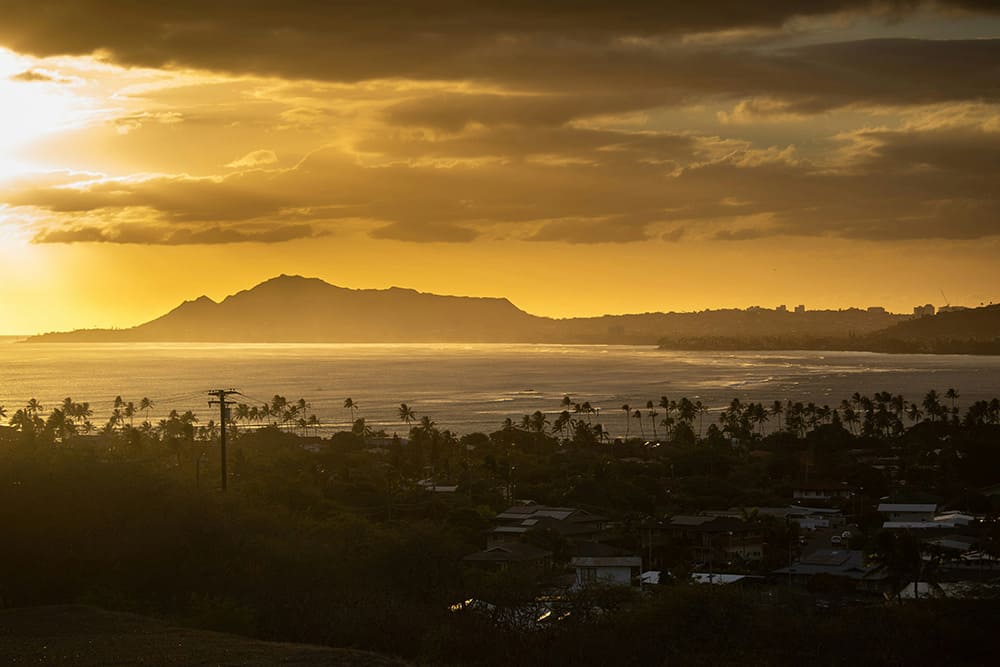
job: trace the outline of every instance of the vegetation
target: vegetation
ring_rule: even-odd
[[[49,411],[33,399],[7,416],[11,427],[0,429],[0,528],[8,546],[0,554],[0,602],[7,607],[76,603],[158,616],[171,622],[265,639],[367,649],[429,663],[472,664],[709,664],[815,662],[912,663],[947,645],[951,664],[984,663],[982,631],[997,614],[995,605],[936,602],[818,611],[810,598],[713,590],[685,585],[683,576],[652,593],[595,590],[562,597],[550,628],[532,632],[510,619],[541,594],[538,580],[511,572],[492,575],[462,570],[461,556],[479,549],[492,517],[514,497],[599,511],[617,522],[620,547],[650,555],[661,568],[681,572],[685,558],[669,540],[644,544],[642,535],[663,518],[679,512],[787,504],[791,487],[805,478],[841,480],[859,491],[845,509],[859,518],[862,546],[902,577],[915,567],[910,547],[885,539],[870,508],[894,489],[894,476],[863,461],[862,456],[890,459],[911,486],[992,518],[986,525],[995,537],[1000,506],[977,490],[994,482],[1000,463],[1000,400],[962,405],[958,390],[909,400],[887,392],[849,397],[835,406],[783,402],[731,404],[714,414],[690,399],[653,398],[603,415],[590,403],[571,399],[502,424],[494,433],[456,435],[401,403],[398,418],[410,428],[406,441],[357,428],[321,439],[309,433],[308,402],[283,400],[233,409],[229,494],[218,492],[218,427],[190,412],[173,412],[153,426],[148,417],[156,402],[118,400],[103,428],[93,428],[93,410],[69,398]],[[733,563],[734,568],[762,572],[785,563],[796,536],[751,512],[770,545],[761,565]],[[653,438],[611,439],[600,419],[633,422]],[[490,602],[491,614],[452,605],[469,598]],[[530,538],[558,555],[555,536],[540,533]],[[455,494],[427,491],[427,482],[458,486]]]

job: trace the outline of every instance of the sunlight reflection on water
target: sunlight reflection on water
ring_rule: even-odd
[[[145,395],[158,402],[151,416],[157,418],[172,409],[190,409],[210,419],[205,390],[215,387],[237,387],[249,397],[247,402],[262,403],[277,392],[291,399],[305,397],[321,420],[331,427],[343,427],[351,416],[342,403],[350,395],[360,406],[359,414],[376,426],[402,433],[405,429],[395,416],[399,402],[408,402],[419,416],[429,413],[439,425],[460,432],[496,429],[506,416],[516,420],[534,410],[557,414],[563,394],[603,409],[599,419],[613,432],[624,429],[623,402],[639,408],[663,395],[675,400],[685,396],[717,409],[736,397],[746,401],[800,400],[834,404],[856,392],[888,391],[919,399],[928,389],[958,388],[962,404],[1000,394],[1000,357],[788,352],[662,352],[649,347],[553,345],[427,344],[404,345],[294,344],[27,344],[4,341],[0,343],[0,405],[17,408],[33,396],[49,408],[67,396],[90,403],[99,417],[108,415],[116,394],[136,402]]]

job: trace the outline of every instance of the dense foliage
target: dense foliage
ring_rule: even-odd
[[[703,423],[706,413],[690,400],[649,402],[635,422],[659,437],[609,441],[594,410],[568,400],[551,424],[541,411],[491,433],[456,436],[401,405],[401,421],[414,422],[407,441],[388,439],[360,427],[324,439],[281,417],[257,425],[239,419],[230,444],[230,493],[219,493],[217,431],[199,426],[195,415],[173,414],[155,427],[112,416],[109,426],[90,436],[73,427],[83,410],[71,399],[44,417],[40,405],[30,403],[10,417],[14,427],[0,431],[0,601],[5,607],[74,602],[151,614],[192,625],[269,639],[365,648],[434,663],[479,664],[724,664],[740,662],[915,663],[946,643],[951,664],[976,664],[986,655],[980,631],[997,615],[996,605],[962,602],[823,611],[793,593],[737,593],[668,583],[652,594],[599,590],[562,599],[563,620],[544,630],[525,630],[500,613],[536,599],[538,582],[511,572],[493,575],[463,571],[460,556],[483,547],[482,533],[510,496],[601,511],[619,523],[621,546],[641,550],[643,528],[675,512],[785,504],[802,473],[847,482],[860,493],[849,501],[873,545],[879,539],[870,507],[892,489],[892,475],[874,468],[858,456],[891,458],[913,486],[974,511],[995,515],[998,508],[977,490],[995,482],[1000,463],[996,402],[975,403],[960,415],[955,391],[942,397],[932,391],[916,407],[889,394],[849,397],[842,406],[733,404]],[[764,525],[775,548],[760,568],[780,566],[793,536]],[[451,604],[472,597],[493,602],[493,614],[448,611]],[[656,544],[656,561],[671,567],[683,561],[668,542]],[[433,493],[427,483],[458,485],[455,493]],[[558,553],[551,535],[530,538]]]

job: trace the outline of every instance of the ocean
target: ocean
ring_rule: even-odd
[[[399,403],[408,403],[419,418],[427,414],[441,427],[460,433],[497,430],[507,416],[516,421],[537,409],[556,416],[564,394],[601,410],[596,417],[614,436],[625,431],[624,403],[644,409],[647,400],[690,398],[718,411],[733,399],[770,403],[776,400],[811,401],[833,407],[856,391],[866,395],[885,390],[918,402],[931,387],[943,394],[950,387],[960,392],[959,406],[1000,395],[1000,357],[949,355],[894,355],[848,352],[672,352],[637,346],[458,344],[365,345],[361,344],[271,345],[221,344],[32,344],[0,339],[0,401],[9,415],[34,397],[48,410],[67,397],[92,404],[95,426],[106,422],[116,395],[137,403],[146,396],[156,403],[149,416],[154,422],[172,410],[193,410],[203,422],[219,416],[208,404],[208,389],[235,388],[245,395],[236,399],[258,406],[277,393],[292,401],[304,397],[323,424],[320,433],[345,428],[351,418],[343,400],[352,398],[370,425],[403,435],[407,430],[397,417]],[[716,417],[706,414],[705,425]]]

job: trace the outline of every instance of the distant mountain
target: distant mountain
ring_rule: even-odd
[[[583,318],[555,319],[530,315],[506,299],[435,295],[395,287],[384,290],[357,290],[334,286],[315,278],[282,275],[216,302],[205,296],[186,302],[162,316],[133,328],[116,330],[94,329],[45,334],[28,339],[34,342],[498,342],[655,344],[663,339],[710,341],[735,336],[829,338],[860,338],[904,321],[909,317],[878,310],[807,311],[798,313],[761,308],[716,310],[684,313],[651,313]]]
[[[826,331],[793,329],[781,332],[762,332],[759,327],[750,327],[727,333],[709,333],[668,336],[661,338],[659,345],[663,349],[686,350],[826,350],[903,353],[962,354],[1000,354],[1000,305],[949,312],[917,318],[906,317],[887,327],[874,331],[852,331],[849,335],[839,334],[832,328]]]
[[[871,348],[879,350],[942,353],[1000,354],[1000,304],[942,313],[908,320],[874,333],[871,337]]]
[[[442,296],[393,287],[385,290],[355,290],[334,286],[315,278],[282,275],[228,297],[217,303],[205,296],[184,303],[161,317],[133,328],[120,330],[84,330],[35,336],[31,341],[70,342],[96,341],[196,342],[349,342],[506,341],[523,338],[536,330],[540,319],[518,309],[506,299]]]

